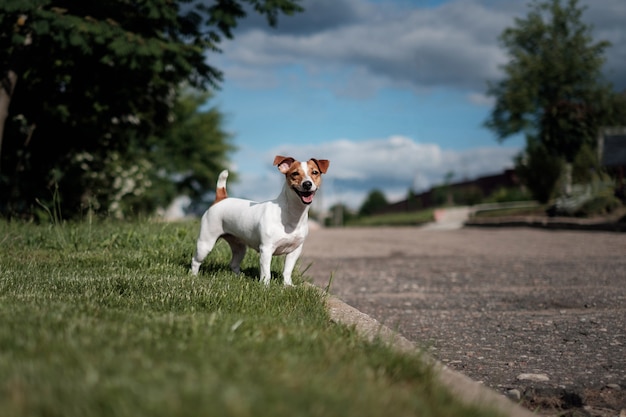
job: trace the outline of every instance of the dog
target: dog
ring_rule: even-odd
[[[284,286],[292,286],[292,272],[302,250],[304,240],[308,234],[308,211],[316,193],[320,188],[322,180],[321,176],[327,172],[330,162],[322,159],[310,159],[305,162],[300,162],[291,157],[278,156],[275,157],[273,163],[284,176],[285,180],[280,194],[276,199],[260,203],[242,199],[228,197],[226,190],[227,170],[221,172],[217,180],[216,198],[213,204],[203,215],[195,252],[191,264],[191,273],[197,275],[202,262],[212,249],[219,238],[223,238],[229,243],[232,253],[230,267],[233,272],[239,273],[241,263],[249,246],[260,253],[260,281],[267,286],[270,281],[270,270],[272,255],[286,255],[283,273]]]

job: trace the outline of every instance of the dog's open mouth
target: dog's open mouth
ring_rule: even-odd
[[[307,205],[312,203],[315,192],[313,191],[300,191],[296,189],[293,190],[298,194],[298,195],[303,203]]]

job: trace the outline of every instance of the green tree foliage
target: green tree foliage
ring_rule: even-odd
[[[211,94],[188,89],[173,105],[169,116],[171,121],[163,130],[140,142],[131,140],[125,154],[116,151],[103,153],[82,152],[75,155],[65,170],[65,174],[69,179],[63,182],[67,186],[70,178],[79,183],[70,185],[71,189],[82,189],[81,201],[73,202],[100,211],[102,202],[107,202],[106,212],[115,217],[123,217],[124,213],[135,212],[150,212],[159,207],[165,207],[175,196],[183,194],[197,200],[208,190],[214,187],[220,170],[224,168],[225,156],[234,149],[230,135],[223,130],[223,116],[216,107],[207,107]]]
[[[374,214],[378,210],[383,208],[388,205],[385,195],[379,190],[372,190],[368,195],[366,199],[359,209],[359,216],[366,216]]]
[[[215,106],[211,107],[206,106],[211,97],[211,93],[203,93],[196,90],[190,90],[179,99],[173,107],[171,114],[173,121],[164,132],[158,135],[153,135],[150,139],[150,149],[153,163],[159,167],[158,176],[168,185],[169,198],[182,194],[189,196],[193,199],[200,198],[207,190],[215,187],[217,176],[224,167],[224,155],[234,150],[231,140],[231,135],[222,129],[224,116]]]
[[[502,140],[519,133],[525,133],[529,143],[527,159],[539,158],[536,164],[545,165],[550,157],[566,160],[569,167],[583,146],[595,148],[598,129],[602,126],[611,125],[623,119],[626,108],[623,98],[613,91],[611,84],[602,78],[601,68],[605,61],[604,52],[610,43],[604,41],[593,42],[591,27],[581,21],[584,8],[579,6],[577,0],[567,0],[564,5],[560,0],[549,0],[543,2],[533,1],[526,19],[516,19],[515,26],[504,31],[500,39],[511,60],[502,68],[506,75],[504,79],[489,86],[488,94],[496,98],[496,104],[486,124]],[[552,190],[536,191],[536,193],[550,195]],[[554,183],[550,178],[545,185]]]
[[[529,136],[527,139],[527,145],[526,150],[523,154],[516,156],[515,163],[516,172],[519,176],[522,182],[527,186],[532,198],[543,204],[548,202],[553,196],[553,191],[558,181],[563,165],[562,159],[554,157],[543,143]]]
[[[206,123],[187,120],[178,113],[194,104],[177,101],[183,85],[204,91],[220,83],[223,74],[207,60],[207,53],[218,52],[220,40],[231,37],[238,22],[250,8],[265,16],[270,24],[276,24],[279,14],[291,14],[300,10],[296,0],[222,0],[216,1],[170,0],[127,1],[121,0],[82,1],[70,0],[5,0],[0,3],[0,200],[0,211],[12,213],[31,212],[37,199],[44,200],[58,187],[60,204],[70,213],[82,205],[107,210],[122,196],[147,197],[155,183],[150,178],[155,170],[169,173],[173,164],[179,163],[185,154],[192,159],[181,174],[185,179],[180,185],[181,190],[208,186],[206,168],[199,168],[198,157],[206,157],[208,147],[213,149],[207,164],[212,170],[225,162],[229,146],[215,146],[219,135],[209,144],[197,145],[206,148],[193,156],[182,137],[190,138],[185,126],[171,127],[171,123]],[[163,149],[169,150],[168,166],[162,169],[158,154]],[[172,136],[166,139],[156,140],[169,129]],[[149,207],[155,202],[144,202],[136,208]]]

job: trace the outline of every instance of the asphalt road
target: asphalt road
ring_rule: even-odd
[[[557,414],[567,416],[626,416],[626,234],[606,232],[554,231],[519,228],[439,230],[424,228],[349,228],[315,230],[307,238],[301,264],[317,285],[325,288],[332,276],[331,292],[349,304],[396,330],[452,368],[514,399],[519,398],[525,406],[542,414]]]

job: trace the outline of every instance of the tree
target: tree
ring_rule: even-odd
[[[579,7],[577,0],[568,0],[564,6],[560,0],[549,0],[544,2],[532,1],[528,16],[524,19],[516,19],[515,26],[504,31],[499,40],[507,50],[510,60],[503,68],[506,77],[502,80],[489,85],[488,94],[495,97],[497,103],[485,125],[495,132],[501,141],[515,134],[524,133],[534,148],[529,151],[536,152],[537,141],[553,158],[563,159],[569,167],[584,144],[595,148],[598,129],[604,125],[610,125],[624,112],[623,101],[613,90],[611,84],[603,79],[601,69],[605,60],[603,55],[609,43],[605,41],[594,42],[591,34],[592,28],[580,21],[585,7]]]
[[[236,149],[230,142],[232,136],[223,130],[223,123],[224,115],[215,107],[206,106],[212,95],[194,90],[188,90],[173,106],[171,114],[173,121],[162,134],[152,136],[149,141],[151,155],[153,164],[159,167],[157,175],[168,191],[166,201],[160,201],[161,205],[167,204],[174,196],[183,194],[195,199],[201,198],[206,190],[214,188],[219,173],[224,167],[224,155]],[[165,194],[161,187],[160,195]]]
[[[214,187],[219,171],[224,168],[225,156],[235,148],[230,142],[231,136],[223,130],[223,115],[217,108],[206,106],[212,94],[188,90],[173,104],[170,116],[171,122],[157,135],[153,135],[141,142],[130,138],[125,154],[115,151],[104,153],[92,153],[84,151],[75,155],[64,169],[64,187],[83,190],[80,195],[69,194],[65,198],[71,202],[70,207],[82,206],[97,211],[105,211],[111,216],[120,218],[130,212],[150,212],[159,207],[165,207],[178,195],[185,195],[197,200],[208,190]]]
[[[377,211],[387,206],[388,203],[384,194],[379,190],[372,190],[368,195],[366,199],[359,209],[359,216],[366,216],[374,214]]]
[[[0,5],[0,141],[0,212],[31,212],[35,200],[50,195],[50,187],[59,187],[61,204],[69,206],[101,192],[82,188],[74,175],[81,172],[68,170],[82,158],[93,158],[92,165],[104,167],[115,159],[131,163],[144,157],[150,162],[152,138],[167,129],[172,119],[172,110],[184,85],[204,91],[219,84],[223,74],[207,60],[207,53],[219,52],[219,44],[224,37],[231,38],[236,25],[251,9],[265,16],[270,25],[276,25],[279,14],[289,15],[301,10],[297,0],[220,0],[209,2],[194,0],[153,0],[138,2],[119,0],[84,1],[68,0],[4,0]]]
[[[555,157],[546,149],[545,145],[532,137],[528,137],[526,151],[515,158],[515,164],[516,172],[519,176],[522,182],[527,186],[530,193],[533,198],[543,204],[547,203],[553,196],[553,191],[561,173],[563,164],[561,159]]]

